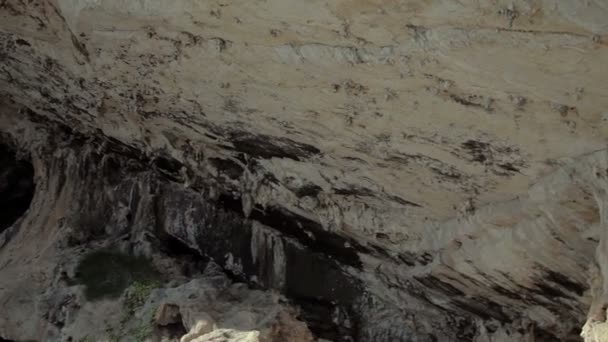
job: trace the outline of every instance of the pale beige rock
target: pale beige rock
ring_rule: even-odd
[[[261,342],[259,338],[258,339],[259,332],[255,331],[250,332],[227,329],[219,329],[214,331],[207,334],[201,336],[191,341],[192,342]]]
[[[478,207],[524,194],[530,183],[553,169],[552,161],[591,152],[603,146],[608,127],[602,117],[606,107],[603,61],[608,53],[600,37],[608,32],[596,20],[606,10],[596,2],[578,8],[567,1],[507,1],[446,3],[439,1],[378,2],[370,1],[301,4],[296,1],[271,1],[253,5],[246,1],[232,2],[228,7],[188,0],[169,3],[142,1],[111,3],[80,0],[53,0],[36,9],[13,0],[16,13],[43,11],[53,14],[45,30],[36,31],[36,20],[5,11],[2,18],[6,41],[22,37],[32,46],[17,46],[9,53],[32,67],[26,73],[14,60],[7,63],[6,70],[20,81],[11,83],[3,76],[3,88],[17,102],[64,113],[56,119],[78,121],[83,130],[101,128],[106,134],[151,150],[165,148],[178,159],[190,159],[179,147],[185,142],[210,154],[224,154],[221,141],[205,137],[209,125],[292,139],[318,147],[322,153],[311,161],[265,160],[263,166],[284,181],[290,177],[328,189],[362,186],[376,193],[378,198],[365,198],[382,216],[359,210],[362,198],[328,193],[329,200],[343,210],[339,218],[321,207],[313,211],[336,230],[345,224],[370,239],[376,232],[364,231],[369,221],[383,222],[374,226],[393,241],[403,240],[404,230],[414,245],[431,220],[440,222],[456,215],[461,206],[472,198]],[[88,108],[88,120],[80,120],[47,99],[64,97],[57,87],[48,87],[49,96],[41,95],[36,75],[44,74],[42,63],[29,56],[47,56],[58,64],[57,75],[71,92],[79,92],[79,106]],[[300,207],[299,200],[281,193],[278,199]],[[159,114],[185,112],[187,117],[172,120]],[[253,197],[256,202],[272,199],[273,195]],[[421,205],[409,206],[395,197]],[[80,92],[79,78],[87,89]]]
[[[216,326],[215,322],[212,317],[207,314],[203,312],[198,312],[194,314],[190,314],[188,320],[184,322],[184,326],[188,329],[188,333],[180,338],[180,342],[189,342],[198,341],[200,337],[214,330]]]
[[[604,322],[587,322],[583,328],[581,335],[585,340],[585,342],[604,342],[608,341],[608,323]]]
[[[190,0],[163,1],[143,0],[121,1],[57,0],[30,2],[7,0],[0,9],[1,55],[0,89],[15,107],[23,106],[85,134],[99,130],[152,156],[162,150],[205,178],[214,179],[221,173],[210,161],[219,157],[245,166],[237,152],[260,142],[274,142],[284,153],[285,145],[314,147],[309,154],[257,158],[259,168],[231,181],[242,199],[246,215],[256,206],[280,205],[320,223],[325,230],[383,250],[387,259],[362,254],[363,271],[350,270],[371,292],[407,313],[431,304],[414,302],[406,289],[417,278],[441,290],[425,289],[424,298],[445,310],[519,319],[512,335],[477,322],[477,341],[523,339],[540,330],[566,335],[589,317],[584,333],[589,342],[602,337],[608,296],[608,240],[606,236],[606,146],[608,130],[607,8],[602,1],[539,0],[447,1],[407,0],[307,1],[287,0],[214,2]],[[50,246],[70,197],[62,194],[50,208],[36,198],[37,215],[26,216],[24,224],[46,229],[23,231],[0,252],[2,270],[0,298],[7,307],[22,307],[9,317],[0,317],[0,329],[22,339],[38,339],[41,329],[30,316],[41,313],[31,300],[48,285],[55,254]],[[285,285],[283,256],[278,248],[272,281],[278,288]],[[374,312],[381,327],[398,325],[382,308]],[[317,186],[318,195],[297,195],[306,185]],[[260,232],[259,239],[269,247],[276,237]],[[39,179],[46,174],[41,161],[35,161]],[[259,137],[255,142],[237,139],[251,135]],[[58,190],[57,179],[46,190]],[[3,127],[22,127],[11,121]],[[418,326],[433,325],[413,319]],[[42,140],[33,133],[27,139]],[[230,267],[240,270],[236,260]]]

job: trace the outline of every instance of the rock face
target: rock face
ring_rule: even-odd
[[[13,340],[58,340],[77,337],[75,314],[89,310],[82,296],[82,289],[68,281],[84,252],[114,246],[122,251],[151,258],[164,275],[181,279],[180,286],[203,276],[203,263],[216,263],[235,281],[276,293],[290,303],[260,304],[285,308],[262,326],[254,313],[246,330],[226,332],[210,323],[225,315],[225,306],[196,329],[262,339],[294,331],[289,340],[311,339],[300,323],[305,322],[315,338],[339,341],[554,341],[607,340],[608,274],[606,227],[608,103],[604,63],[608,58],[608,8],[600,1],[534,0],[508,1],[303,1],[287,0],[250,1],[140,0],[118,1],[66,0],[4,0],[0,2],[0,163],[0,203],[20,204],[0,216],[0,302],[14,313],[0,315],[0,337]],[[34,172],[35,194],[28,206],[33,187],[26,172]],[[31,160],[33,171],[24,164],[17,157]],[[116,307],[98,307],[109,316]],[[270,292],[258,292],[255,297],[271,298]],[[101,324],[95,337],[105,336]]]
[[[28,208],[32,198],[34,190],[33,177],[33,171],[31,164],[18,160],[14,152],[6,146],[0,146],[0,164],[2,168],[0,171],[0,205],[3,209],[0,213],[0,232],[9,227],[20,217],[23,215]]]
[[[103,145],[76,134],[57,134],[62,130],[56,127],[47,134],[46,129],[26,132],[38,125],[32,122],[20,124],[13,122],[15,128],[28,127],[21,131],[33,141],[31,159],[35,171],[36,193],[26,214],[2,233],[0,256],[3,276],[0,280],[0,300],[5,308],[13,308],[0,316],[0,332],[3,339],[11,341],[219,341],[314,341],[310,331],[304,323],[295,317],[301,315],[280,294],[251,289],[247,285],[228,278],[221,268],[203,254],[176,240],[187,236],[170,237],[163,218],[171,213],[160,201],[180,200],[193,191],[171,182],[129,154],[124,145]],[[122,253],[150,258],[163,277],[154,283],[132,282],[120,298],[86,298],[85,287],[77,280],[85,275],[82,262],[92,251],[115,250]],[[105,277],[95,277],[94,281],[110,282],[122,272],[123,266],[115,262]],[[27,161],[11,162],[16,154],[7,152],[8,165],[27,165]],[[103,259],[92,265],[96,274],[104,272]],[[239,215],[227,214],[216,224],[237,220]],[[47,143],[36,147],[34,135]],[[205,215],[214,215],[214,208],[208,207]],[[146,265],[138,265],[138,272]]]

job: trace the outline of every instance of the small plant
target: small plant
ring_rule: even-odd
[[[143,305],[150,292],[154,288],[147,285],[139,287],[139,290],[135,285],[132,289],[137,295],[125,298],[125,310],[123,313],[121,325],[123,331],[126,323],[133,317],[133,313],[137,307]],[[133,338],[134,341],[143,342],[153,334],[153,319],[154,311],[150,311],[143,320],[139,321],[137,326],[129,330],[127,334],[128,336]]]
[[[133,336],[135,341],[142,342],[144,341],[151,336],[153,332],[152,329],[152,323],[146,324],[145,323],[132,330],[130,335]]]
[[[143,305],[153,289],[158,287],[159,283],[155,281],[145,282],[136,281],[132,285],[129,291],[126,293],[124,303],[125,313],[131,315],[135,310],[135,309]]]
[[[110,250],[100,250],[88,254],[81,260],[76,270],[76,277],[75,282],[86,286],[85,291],[85,296],[90,300],[94,300],[104,298],[116,298],[120,296],[124,290],[132,284],[157,284],[160,280],[160,275],[148,259],[130,255],[118,251]],[[140,287],[138,291],[143,291],[142,285],[137,285]]]

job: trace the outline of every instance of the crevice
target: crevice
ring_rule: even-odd
[[[300,314],[297,318],[305,322],[315,337],[318,338],[337,342],[346,341],[352,341],[354,328],[344,324],[344,322],[352,320],[349,314],[340,309],[336,304],[329,301],[312,298],[299,297],[290,299],[292,303],[300,307]]]
[[[0,209],[0,232],[10,227],[28,210],[34,194],[35,185],[33,180],[34,170],[30,161],[19,159],[15,150],[8,145],[0,143]]]

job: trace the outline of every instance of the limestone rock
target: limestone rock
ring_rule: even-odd
[[[11,315],[0,314],[1,339],[55,341],[108,335],[107,331],[145,335],[158,304],[175,303],[190,330],[201,318],[210,320],[195,330],[200,338],[313,339],[340,341],[570,341],[603,339],[608,301],[607,172],[608,168],[607,25],[608,8],[600,1],[540,0],[445,1],[407,0],[306,1],[90,0],[0,0],[0,204],[27,203],[0,215],[0,242],[0,304]],[[72,283],[79,260],[90,251],[111,247],[135,256],[146,256],[176,287],[162,285],[122,329],[119,314],[124,298],[93,303],[83,298],[83,286]],[[19,160],[29,160],[31,174],[6,182]],[[221,269],[217,274],[201,273],[208,262]],[[201,297],[184,299],[175,288]]]
[[[189,325],[185,325],[189,328],[188,333],[181,337],[180,342],[186,342],[201,341],[203,340],[202,336],[214,331],[214,321],[209,315],[199,314],[201,316],[207,316],[197,318],[194,322]]]
[[[234,330],[226,329],[220,329],[212,332],[199,337],[190,341],[193,342],[251,342],[259,342],[258,336],[258,332],[246,332]]]

